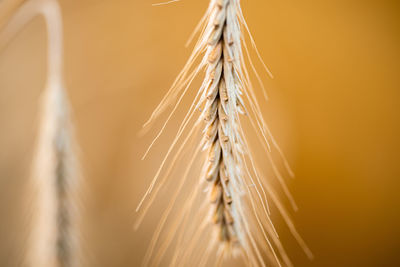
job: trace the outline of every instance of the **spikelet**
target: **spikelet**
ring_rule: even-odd
[[[62,63],[63,50],[62,45],[62,21],[60,8],[57,0],[28,0],[20,6],[2,31],[0,36],[1,46],[7,42],[31,20],[38,15],[44,15],[48,34],[48,70],[46,84],[42,97],[39,131],[32,171],[32,177],[36,195],[33,207],[33,221],[24,266],[63,267],[70,267],[77,266],[77,208],[75,203],[79,173],[74,137],[69,115],[69,106],[63,82]]]
[[[215,259],[214,265],[222,264],[225,257],[240,255],[248,266],[292,266],[271,221],[267,196],[277,208],[294,236],[311,259],[311,253],[295,229],[286,210],[272,188],[269,180],[261,179],[240,122],[241,115],[247,115],[265,151],[275,175],[295,209],[295,204],[271,155],[271,144],[279,154],[290,175],[292,174],[286,160],[264,121],[245,64],[242,48],[248,53],[242,30],[247,27],[242,14],[239,0],[211,0],[207,11],[196,30],[201,30],[200,37],[188,62],[160,104],[155,110],[145,126],[150,126],[158,116],[174,103],[173,108],[162,128],[146,152],[144,158],[164,130],[168,122],[182,100],[195,77],[201,70],[206,69],[203,82],[162,163],[137,209],[141,208],[146,198],[150,198],[143,209],[136,226],[140,224],[159,191],[166,183],[174,165],[183,160],[185,150],[189,149],[187,143],[203,126],[203,136],[196,149],[189,152],[192,157],[180,182],[174,182],[175,190],[155,232],[142,265],[158,266],[175,238],[177,244],[169,266],[208,266],[211,258]],[[159,242],[162,231],[173,208],[178,202],[181,210],[174,218],[163,242]],[[186,181],[190,172],[193,178],[192,164],[196,161],[203,161],[203,169],[199,173],[199,182]],[[200,208],[195,208],[196,200],[200,194],[204,184],[209,196]],[[160,175],[175,148],[176,150],[164,175]],[[184,194],[183,190],[191,186],[184,202],[176,200]],[[214,225],[214,235],[210,237],[206,234],[210,224]],[[248,58],[255,74],[259,78],[249,56]],[[199,63],[196,66],[197,58],[204,54]],[[201,115],[196,118],[197,110],[201,110]],[[156,243],[160,243],[157,252]],[[206,151],[199,156],[199,151]],[[254,41],[249,33],[253,46]],[[185,183],[192,184],[185,187]],[[246,109],[247,104],[251,109]]]

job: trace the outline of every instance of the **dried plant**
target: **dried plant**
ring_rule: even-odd
[[[168,122],[178,107],[194,79],[201,70],[206,69],[204,80],[169,149],[161,165],[137,209],[142,211],[135,227],[139,226],[161,188],[166,184],[175,164],[184,160],[185,150],[192,155],[180,182],[174,181],[175,190],[156,230],[142,265],[158,265],[175,238],[177,244],[171,259],[170,266],[205,266],[217,245],[215,262],[218,266],[226,256],[240,254],[249,266],[284,265],[288,266],[292,265],[281,243],[271,220],[268,202],[268,197],[279,211],[294,236],[311,259],[311,253],[295,229],[286,210],[267,179],[261,179],[255,162],[249,148],[248,139],[243,132],[240,120],[241,115],[246,115],[265,150],[273,171],[295,210],[297,208],[280,172],[275,163],[271,154],[273,150],[277,151],[289,174],[293,175],[283,154],[264,121],[245,62],[242,47],[246,53],[250,65],[261,85],[261,81],[251,60],[242,29],[246,29],[256,53],[262,62],[242,14],[239,0],[211,0],[208,10],[194,32],[201,31],[199,39],[189,60],[160,104],[144,127],[151,125],[157,117],[175,102],[172,110],[160,131],[146,152],[145,156],[164,130]],[[203,203],[200,208],[193,208],[205,181],[208,185],[206,187],[211,204]],[[176,214],[162,242],[158,242],[173,208],[178,201],[181,211]],[[193,178],[193,163],[201,159],[204,163],[203,169],[199,172],[199,181],[187,180],[188,173]],[[203,120],[204,126],[202,141],[194,148],[187,143],[195,133],[199,133]],[[213,221],[216,237],[204,238],[207,227]],[[188,193],[184,195],[185,182],[190,184]],[[162,172],[170,159],[169,168]],[[196,119],[197,109],[202,112]],[[203,256],[197,258],[194,252]],[[142,208],[147,197],[150,198]],[[203,59],[197,59],[204,54]],[[156,253],[157,242],[159,247]]]
[[[7,41],[19,31],[33,18],[38,15],[44,15],[48,34],[48,69],[46,85],[43,95],[38,140],[34,159],[33,178],[37,196],[34,208],[34,214],[33,223],[26,260],[27,266],[38,266],[63,267],[76,266],[77,239],[76,222],[76,206],[74,202],[79,174],[75,152],[75,146],[69,114],[69,106],[64,86],[62,70],[62,21],[60,8],[56,0],[30,0],[21,5],[4,29],[1,38],[2,42]]]

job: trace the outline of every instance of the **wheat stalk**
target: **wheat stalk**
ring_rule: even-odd
[[[292,266],[271,220],[267,195],[277,208],[294,236],[311,259],[312,254],[295,229],[286,210],[267,180],[261,179],[240,122],[240,115],[247,115],[251,124],[264,148],[275,175],[295,209],[296,205],[271,155],[272,148],[278,152],[289,174],[293,175],[283,154],[264,121],[245,62],[242,48],[243,46],[252,69],[260,82],[260,78],[251,60],[243,35],[242,28],[247,30],[252,44],[262,62],[242,13],[239,0],[211,0],[207,11],[194,32],[201,30],[200,37],[187,63],[160,104],[155,110],[145,126],[150,126],[161,113],[174,103],[173,108],[166,121],[146,152],[145,158],[155,141],[159,138],[196,76],[202,69],[206,69],[204,80],[161,165],[137,209],[140,210],[146,199],[150,198],[139,217],[136,227],[140,224],[159,191],[165,185],[174,165],[182,160],[181,154],[189,147],[187,143],[199,129],[201,121],[205,121],[202,141],[194,153],[180,182],[175,184],[176,190],[154,234],[143,264],[157,266],[176,237],[177,247],[172,257],[170,266],[206,265],[215,246],[218,246],[215,264],[220,265],[226,256],[241,254],[249,266],[281,265]],[[184,187],[193,162],[197,160],[199,149],[208,151],[203,158],[204,166],[199,176],[201,186],[204,180],[208,183],[209,200],[213,205],[205,204],[199,209],[194,208],[195,201],[199,194],[198,183],[191,183],[195,188],[190,191],[180,213],[173,221],[169,233],[154,256],[154,252],[162,231]],[[200,226],[189,222],[189,217],[193,215],[200,219],[204,217],[204,212],[211,210],[211,219],[216,227],[217,238],[205,239],[203,232],[207,227],[209,219],[203,220]],[[198,244],[205,244],[202,258],[196,258],[193,252],[199,253]],[[177,149],[165,174],[160,176],[171,155]],[[192,122],[197,109],[202,109],[201,115]],[[191,237],[186,243],[182,233],[186,231]],[[196,66],[196,61],[203,53],[204,55]],[[185,132],[186,138],[181,139]],[[190,128],[189,134],[185,131]],[[246,109],[247,104],[251,109]]]
[[[43,95],[38,139],[32,174],[34,181],[34,185],[37,190],[37,197],[31,234],[26,264],[30,266],[69,267],[77,264],[76,213],[76,207],[74,201],[76,197],[76,188],[79,174],[75,152],[75,143],[72,132],[72,127],[69,116],[69,106],[64,86],[62,67],[62,21],[60,8],[58,2],[54,0],[31,0],[24,3],[11,18],[2,33],[1,39],[3,44],[9,40],[33,18],[38,15],[44,15],[48,34],[48,69],[46,85]]]

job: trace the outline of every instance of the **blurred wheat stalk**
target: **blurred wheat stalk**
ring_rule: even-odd
[[[182,160],[181,154],[190,149],[191,159],[181,180],[174,183],[175,190],[155,232],[142,265],[158,266],[175,238],[177,245],[170,262],[170,266],[206,266],[216,246],[215,265],[220,265],[225,257],[240,254],[248,266],[284,265],[292,266],[270,218],[268,199],[277,207],[292,233],[307,254],[311,258],[312,254],[293,226],[288,214],[268,180],[261,179],[240,122],[240,114],[247,115],[265,151],[275,175],[296,211],[297,207],[271,155],[272,148],[278,152],[289,174],[293,175],[284,156],[264,121],[249,75],[242,50],[243,46],[251,66],[262,87],[259,76],[251,60],[242,29],[246,29],[257,55],[259,55],[242,14],[239,0],[211,0],[208,10],[195,30],[201,32],[200,37],[189,60],[160,104],[144,127],[151,125],[157,117],[175,102],[174,106],[166,121],[146,152],[145,157],[168,123],[194,79],[201,70],[206,69],[204,80],[162,163],[137,209],[142,211],[135,227],[139,226],[158,193],[164,185],[174,166]],[[188,181],[193,187],[187,195],[185,200],[177,202],[182,192],[189,173],[193,177],[192,164],[198,160],[204,161],[204,167],[199,173],[199,182]],[[206,187],[212,206],[204,204],[198,209],[194,205],[205,180],[209,183]],[[176,202],[181,209],[179,216],[175,216],[164,240],[160,242],[161,234]],[[194,135],[200,133],[201,121],[205,121],[202,140],[194,149],[186,143]],[[216,237],[202,239],[209,221],[214,222]],[[169,159],[170,164],[161,179],[161,174]],[[201,115],[193,120],[197,110],[202,110]],[[189,240],[184,240],[184,231],[190,236]],[[204,150],[208,151],[198,158],[199,153]],[[202,257],[196,257],[192,252],[200,253]],[[202,242],[206,250],[200,250]],[[251,106],[248,111],[245,106]],[[202,59],[196,60],[203,54]]]
[[[38,15],[42,15],[45,20],[48,36],[47,79],[42,101],[38,139],[32,174],[36,195],[36,200],[33,211],[34,215],[25,263],[29,266],[69,267],[77,264],[77,232],[76,227],[77,219],[75,199],[79,173],[75,151],[75,143],[72,132],[72,127],[69,116],[69,106],[64,86],[63,75],[63,35],[61,11],[58,2],[54,0],[30,0],[24,2],[15,12],[1,33],[0,39],[3,45],[14,36],[31,20]]]

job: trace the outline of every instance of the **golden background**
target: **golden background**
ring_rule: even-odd
[[[297,227],[315,255],[314,261],[308,261],[285,227],[278,227],[283,242],[296,266],[400,266],[400,217],[399,213],[400,89],[400,1],[327,0],[323,1],[255,0],[242,2],[243,12],[263,58],[276,78],[270,80],[258,61],[256,65],[268,89],[270,100],[263,108],[267,121],[294,169],[297,178],[288,183],[301,210],[292,214]],[[65,71],[66,85],[71,101],[87,195],[82,200],[84,208],[84,252],[89,266],[139,266],[155,225],[150,219],[137,233],[133,231],[132,224],[136,216],[134,210],[162,158],[174,133],[173,127],[168,130],[146,161],[139,161],[160,123],[144,137],[139,137],[138,132],[183,66],[190,53],[184,44],[205,10],[209,1],[187,0],[154,8],[149,0],[62,0],[61,4],[64,19]],[[43,18],[36,18],[0,53],[0,266],[18,266],[26,239],[29,208],[24,189],[30,170],[37,127],[39,96],[44,87],[46,67],[46,33]]]

